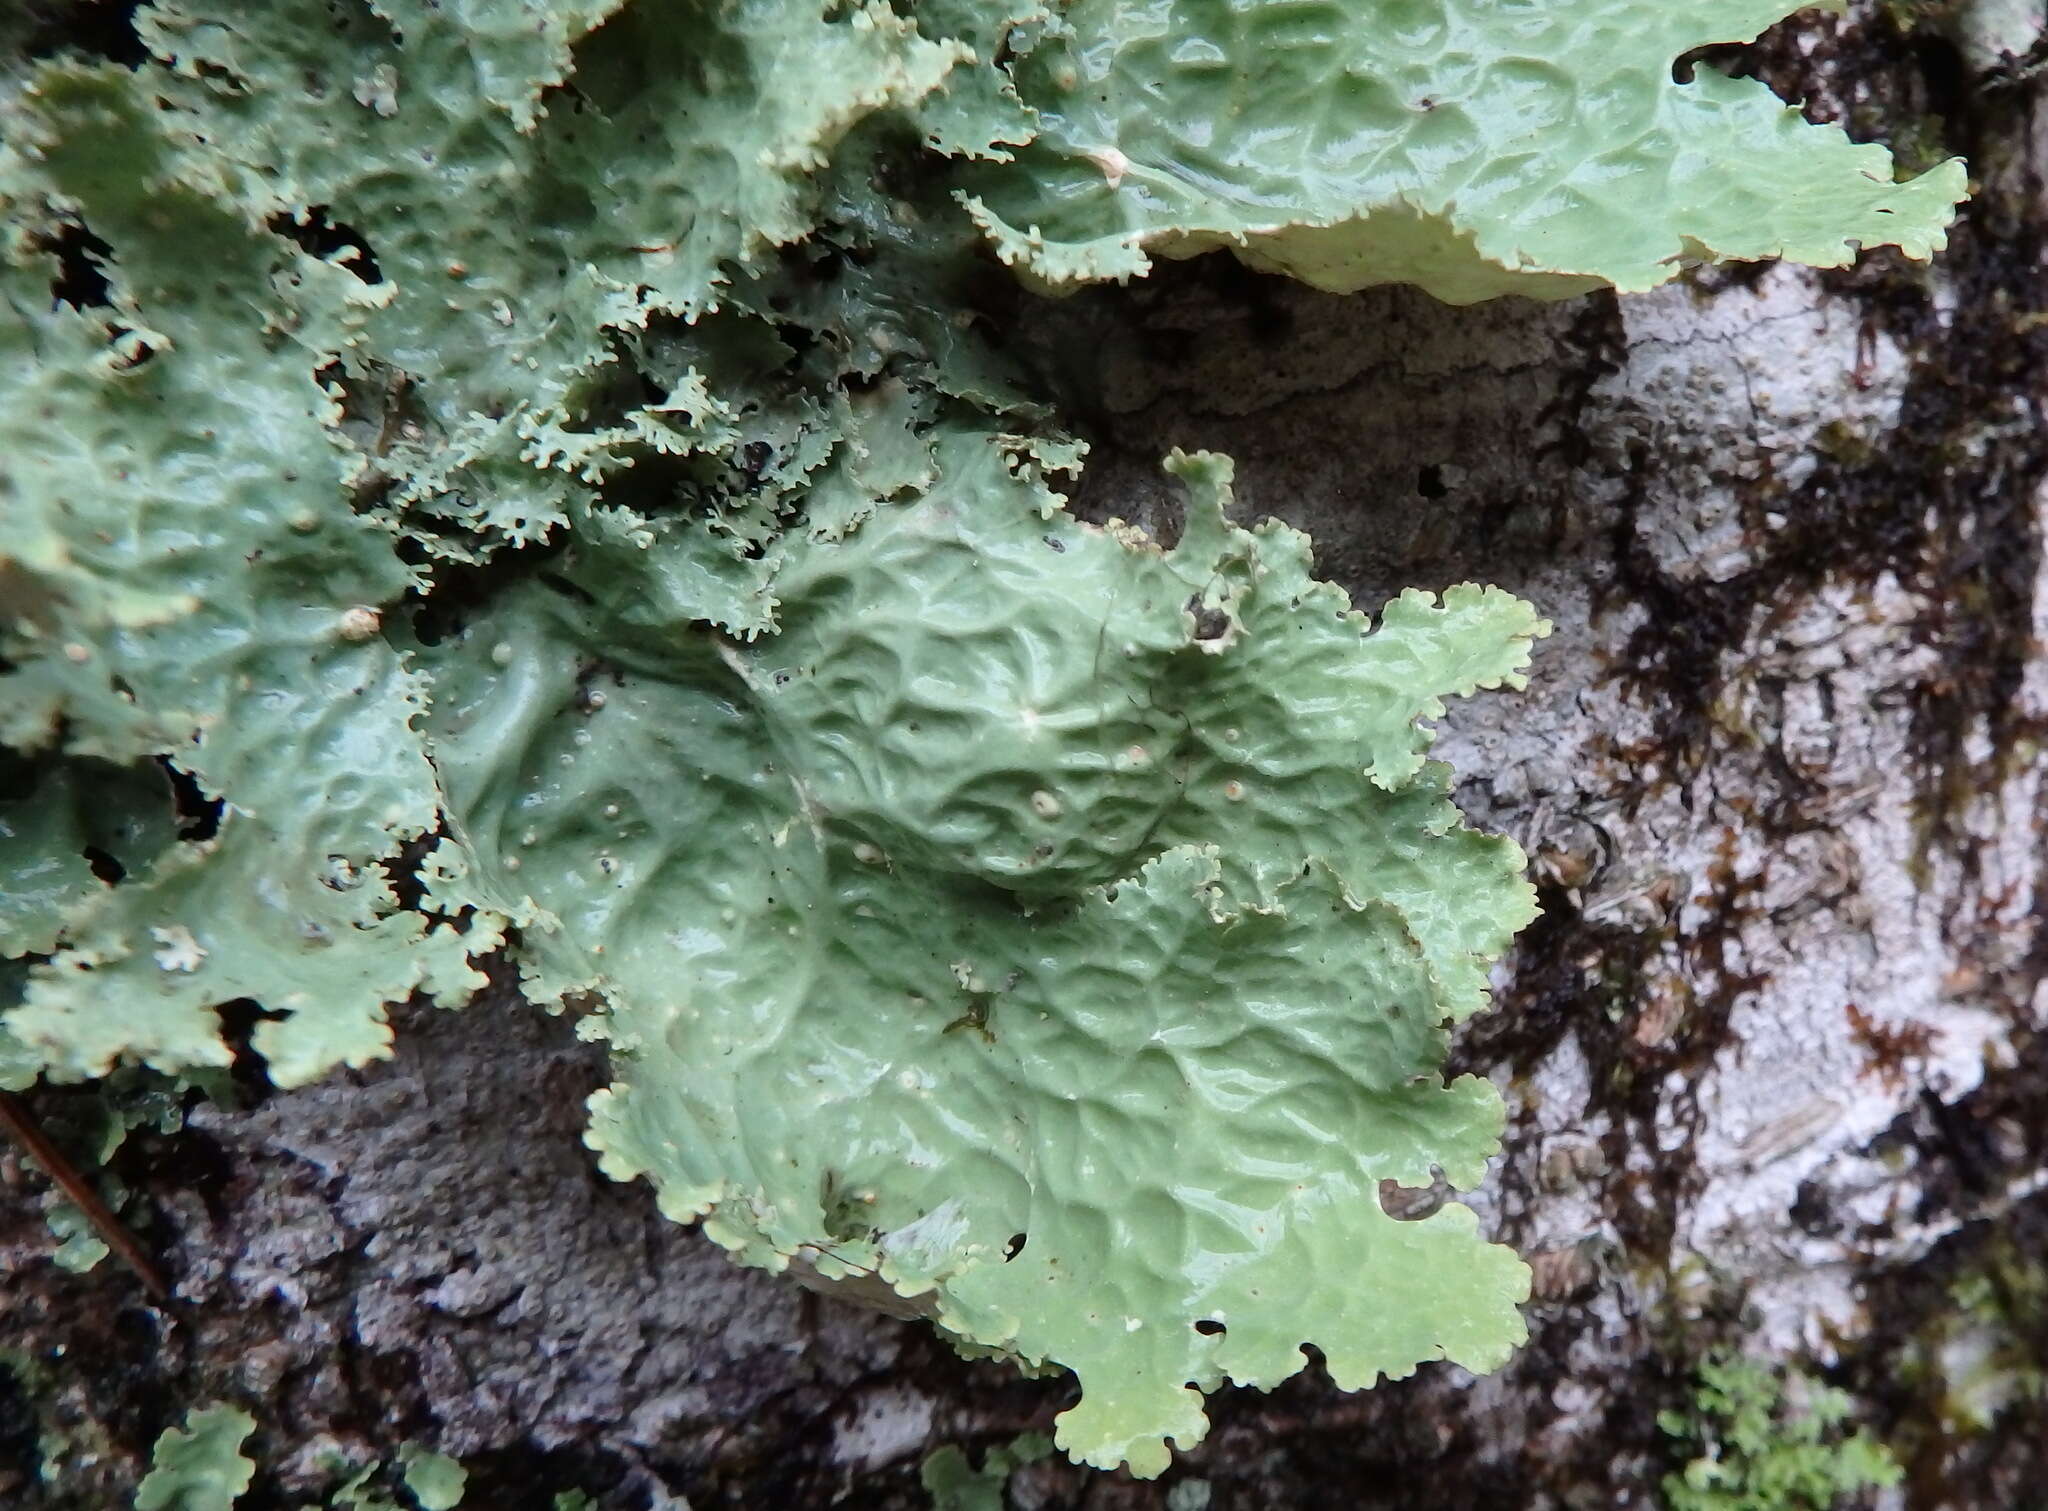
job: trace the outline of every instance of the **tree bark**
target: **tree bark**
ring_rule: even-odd
[[[1442,1367],[1348,1396],[1314,1369],[1270,1395],[1228,1389],[1211,1400],[1212,1434],[1154,1485],[1046,1461],[1012,1478],[1015,1506],[1156,1507],[1191,1480],[1223,1507],[1652,1507],[1680,1452],[1655,1414],[1689,1404],[1697,1361],[1736,1343],[1850,1389],[1909,1477],[1870,1505],[1986,1511],[2026,1503],[2047,1470],[2048,1076],[2042,753],[2048,733],[2048,435],[2041,423],[2048,280],[2040,95],[2038,27],[1934,7],[1858,7],[1847,17],[1804,15],[1713,63],[1759,73],[1812,116],[1900,146],[1913,167],[1961,151],[1979,188],[1932,269],[1877,252],[1841,273],[1766,266],[1697,273],[1654,295],[1447,309],[1408,289],[1329,298],[1211,257],[1033,311],[1025,339],[1096,448],[1074,508],[1172,528],[1156,459],[1174,445],[1235,455],[1244,516],[1274,513],[1312,532],[1321,569],[1369,609],[1405,587],[1491,581],[1530,599],[1556,623],[1525,693],[1486,694],[1451,711],[1439,742],[1473,822],[1513,834],[1529,852],[1544,911],[1497,974],[1497,1007],[1462,1030],[1455,1067],[1492,1076],[1511,1109],[1506,1151],[1472,1202],[1535,1267],[1529,1346],[1493,1378]],[[0,1502],[47,1509],[125,1505],[157,1434],[191,1406],[229,1399],[257,1415],[255,1509],[318,1500],[336,1461],[388,1460],[409,1440],[462,1459],[474,1507],[530,1507],[577,1488],[606,1505],[921,1507],[917,1464],[937,1444],[993,1445],[1050,1423],[1071,1385],[955,1358],[923,1327],[862,1312],[731,1265],[701,1236],[660,1219],[647,1187],[606,1182],[578,1138],[603,1056],[503,987],[460,1014],[407,1009],[388,1065],[190,1116],[182,1131],[134,1135],[114,1161],[179,1296],[159,1307],[113,1262],[81,1277],[49,1266],[33,1167],[0,1159]],[[55,1089],[30,1099],[51,1120],[80,1092]]]

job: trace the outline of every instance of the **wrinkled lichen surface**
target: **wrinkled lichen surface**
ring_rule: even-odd
[[[1217,245],[1332,288],[1411,280],[1453,299],[1645,286],[1713,255],[1845,262],[1861,242],[1929,253],[1962,186],[1956,163],[1895,186],[1884,152],[1802,124],[1757,85],[1669,71],[1681,50],[1755,32],[1776,7],[1611,5],[1468,15],[1438,6],[946,6],[259,3],[163,4],[140,11],[141,68],[57,59],[8,84],[0,133],[0,741],[12,750],[0,829],[7,1077],[84,1078],[131,1059],[179,1074],[230,1062],[216,1008],[259,1002],[253,1041],[280,1086],[388,1054],[387,1007],[417,992],[459,1006],[502,952],[534,1002],[576,1008],[614,1056],[588,1135],[603,1161],[753,1264],[887,1285],[968,1347],[1074,1368],[1085,1390],[1059,1434],[1075,1457],[1153,1472],[1203,1431],[1199,1389],[1284,1379],[1312,1341],[1347,1386],[1441,1357],[1488,1369],[1518,1340],[1526,1271],[1456,1203],[1409,1223],[1381,1209],[1378,1183],[1476,1182],[1500,1132],[1500,1099],[1482,1079],[1441,1080],[1446,1025],[1484,1005],[1487,967],[1534,908],[1514,845],[1464,828],[1427,746],[1444,698],[1518,683],[1538,616],[1494,589],[1401,595],[1370,621],[1313,576],[1298,533],[1230,525],[1228,463],[1176,453],[1185,514],[1173,546],[1069,518],[1051,484],[1081,459],[1005,351],[1006,325],[1031,316],[998,264],[1061,287]]]

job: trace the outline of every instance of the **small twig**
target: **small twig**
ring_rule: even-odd
[[[153,1297],[161,1301],[171,1300],[171,1290],[144,1247],[48,1138],[31,1111],[18,1095],[0,1090],[0,1125],[42,1169],[67,1197],[82,1212],[100,1238],[130,1266]]]

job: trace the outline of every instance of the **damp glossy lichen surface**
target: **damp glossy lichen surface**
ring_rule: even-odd
[[[1347,1387],[1443,1358],[1490,1369],[1519,1341],[1526,1270],[1454,1201],[1418,1222],[1388,1216],[1379,1183],[1471,1185],[1498,1144],[1500,1100],[1483,1079],[1441,1079],[1449,1024],[1485,1006],[1488,969],[1533,909],[1515,846],[1465,827],[1427,745],[1446,698],[1518,686],[1542,620],[1506,593],[1466,584],[1357,612],[1284,526],[1234,524],[1226,459],[1174,455],[1186,520],[1173,546],[1069,518],[1055,486],[1084,456],[1006,354],[1001,324],[1035,308],[990,279],[1059,289],[1213,246],[1333,288],[1412,280],[1451,300],[1648,286],[1700,258],[1786,256],[1829,266],[1878,241],[1929,254],[1961,189],[1959,164],[1895,185],[1884,151],[1802,123],[1752,82],[1670,75],[1677,54],[1775,20],[1776,6],[1313,4],[882,4],[161,0],[136,12],[139,68],[56,57],[0,86],[0,1085],[97,1076],[126,1061],[193,1076],[233,1059],[218,1009],[254,1001],[253,1046],[281,1086],[390,1054],[389,1005],[418,992],[457,1007],[505,960],[535,1004],[574,1008],[614,1061],[588,1130],[601,1161],[751,1263],[894,1299],[972,1350],[1073,1369],[1083,1389],[1058,1438],[1075,1457],[1153,1474],[1203,1433],[1202,1390],[1287,1377],[1312,1342]]]

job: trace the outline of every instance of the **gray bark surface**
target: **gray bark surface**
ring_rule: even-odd
[[[1456,1068],[1492,1076],[1510,1105],[1506,1151],[1471,1202],[1535,1267],[1530,1346],[1485,1380],[1442,1366],[1351,1396],[1312,1369],[1273,1394],[1227,1390],[1211,1400],[1212,1435],[1155,1485],[1043,1462],[1011,1481],[1017,1507],[1192,1507],[1247,1507],[1653,1507],[1675,1452],[1654,1417],[1689,1400],[1692,1368],[1716,1344],[1742,1343],[1852,1390],[1909,1475],[1872,1506],[1985,1511],[2033,1503],[2048,1465],[2048,1121],[2041,757],[2048,726],[2047,436],[2041,418],[2048,279],[2040,84],[2008,50],[2048,55],[2023,16],[1859,8],[1847,18],[1808,14],[1714,61],[1763,73],[1786,97],[1923,162],[1964,152],[1980,189],[1932,270],[1880,253],[1841,273],[1764,266],[1693,275],[1654,295],[1446,309],[1407,289],[1324,297],[1213,257],[1030,312],[1020,332],[1096,447],[1075,508],[1173,528],[1156,461],[1172,445],[1234,455],[1244,517],[1273,513],[1312,532],[1321,569],[1369,609],[1404,587],[1496,582],[1554,620],[1526,693],[1487,694],[1451,710],[1439,741],[1472,821],[1513,834],[1529,852],[1545,911],[1498,972],[1496,1008],[1461,1031]],[[606,1505],[921,1507],[916,1466],[938,1444],[986,1447],[1049,1424],[1071,1386],[956,1358],[927,1332],[732,1266],[704,1238],[660,1219],[646,1186],[608,1183],[580,1143],[583,1098],[604,1080],[602,1053],[500,988],[463,1013],[406,1009],[391,1063],[190,1117],[180,1132],[134,1134],[114,1162],[179,1293],[159,1309],[111,1262],[82,1277],[51,1267],[33,1168],[0,1156],[0,1506],[125,1506],[156,1435],[192,1405],[232,1399],[259,1418],[252,1508],[316,1503],[336,1460],[388,1459],[408,1440],[460,1457],[472,1474],[468,1506],[523,1508],[579,1487]],[[77,1091],[33,1099],[56,1124]]]

